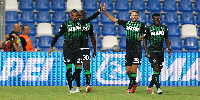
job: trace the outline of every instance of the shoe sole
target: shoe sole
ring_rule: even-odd
[[[90,92],[92,89],[91,87],[88,87],[86,93]]]
[[[161,92],[157,93],[160,95],[163,93]]]

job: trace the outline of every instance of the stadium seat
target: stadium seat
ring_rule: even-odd
[[[53,31],[54,36],[57,34],[62,24],[63,23],[55,23]]]
[[[182,47],[183,49],[182,45],[182,41],[180,37],[170,37],[171,48],[172,52],[182,52]]]
[[[197,30],[195,25],[189,24],[185,24],[187,25],[183,25],[182,28],[182,33],[181,31],[182,35],[182,38],[191,37],[197,37]]]
[[[18,11],[18,5],[17,0],[5,0],[5,11]]]
[[[78,10],[82,10],[82,7],[81,0],[67,0],[67,10],[70,11],[74,9]]]
[[[116,18],[120,20],[130,20],[130,13],[127,11],[119,11],[117,14]]]
[[[100,28],[100,27],[98,23],[92,23],[94,31],[93,29],[93,33],[96,34],[97,31],[97,36],[100,36],[101,35]]]
[[[163,1],[162,10],[165,12],[176,12],[177,10],[176,1],[174,0],[165,0]]]
[[[115,45],[118,45],[117,37],[115,36],[104,36],[102,42],[102,50],[111,49],[113,49],[111,48]]]
[[[23,11],[21,14],[20,22],[21,21],[23,23],[35,23],[35,16],[33,12],[31,11]]]
[[[192,2],[189,0],[181,0],[180,2],[179,0],[178,6],[178,10],[181,12],[193,12]]]
[[[66,9],[65,0],[52,0],[51,5],[51,9],[54,11],[65,11]]]
[[[200,5],[199,7],[200,3],[200,0],[196,0],[194,7],[194,11],[196,12],[200,12]]]
[[[119,43],[120,48],[124,50],[125,48],[126,50],[126,36],[121,36]]]
[[[87,11],[86,13],[86,17],[89,17],[93,15],[96,11]],[[96,18],[89,22],[94,23],[99,23],[99,17],[97,16]]]
[[[146,13],[144,11],[140,11],[139,14],[139,16],[138,21],[143,22],[141,23],[147,24],[147,22]]]
[[[118,11],[129,11],[129,5],[128,0],[116,0],[115,3],[115,10]]]
[[[198,35],[200,38],[200,26],[198,29]]]
[[[63,48],[64,36],[60,36],[56,43],[55,44],[56,49],[57,47],[57,50],[63,50]]]
[[[180,17],[180,21],[181,25],[187,24],[191,24],[195,25],[195,21],[194,16],[192,12],[183,12]]]
[[[7,23],[6,26],[5,30],[6,34],[10,34],[14,29],[13,30],[13,25],[16,23]]]
[[[39,41],[38,45],[40,49],[41,47],[41,51],[48,51],[48,50],[51,45],[52,41],[52,37],[50,36],[42,36],[40,38],[39,36]]]
[[[178,16],[176,12],[167,12],[166,14],[165,12],[164,21],[166,25],[173,24],[179,24]]]
[[[108,18],[104,12],[102,12],[100,17],[100,21],[102,24],[107,23],[115,23],[113,22]],[[114,13],[111,11],[106,11],[112,16],[114,16]]]
[[[106,10],[109,11],[113,11],[113,4],[112,0],[101,0],[98,2],[102,2],[102,6],[105,2],[106,4]],[[100,5],[100,3],[98,4]],[[99,7],[100,7],[101,6],[99,6]]]
[[[118,28],[118,35],[121,36],[126,36],[126,32],[125,28],[121,25],[119,25]]]
[[[103,24],[102,29],[102,34],[103,36],[110,35],[116,36],[116,29],[115,24],[109,23],[105,24]]]
[[[132,0],[131,3],[131,10],[145,11],[145,5],[144,0]]]
[[[50,9],[50,7],[49,0],[36,0],[36,4],[35,7],[37,11],[49,11]]]
[[[97,51],[101,51],[102,46],[101,37],[97,37],[97,41],[96,39],[97,43]]]
[[[24,25],[28,25],[30,29],[29,37],[30,36],[36,36],[36,30],[35,23],[23,23],[23,24],[22,28]]]
[[[50,12],[46,11],[39,11],[37,14],[37,23],[51,23],[51,21]]]
[[[159,12],[150,12],[148,16],[148,21],[150,25],[153,25],[154,24],[152,20],[152,15],[155,13],[161,13]],[[162,24],[163,23],[162,18],[162,14],[160,14],[160,18],[161,18],[160,24]]]
[[[184,47],[186,51],[187,49],[187,52],[198,52],[199,48],[198,42],[197,38],[193,37],[188,37],[184,39]]]
[[[166,27],[168,28],[168,33],[169,37],[181,37],[180,29],[179,25],[174,24],[170,24]]]
[[[196,17],[196,24],[199,25],[200,25],[200,12],[199,12]]]
[[[19,7],[21,11],[33,11],[34,9],[33,0],[20,0],[20,4]]]
[[[63,11],[55,11],[53,14],[52,19],[53,23],[63,23],[63,22],[67,21],[67,17],[65,12]]]
[[[97,9],[97,1],[95,0],[83,0],[83,9],[87,11],[96,11]]]
[[[19,21],[19,17],[17,12],[15,11],[6,11],[5,20],[6,23],[18,23]]]
[[[37,48],[37,40],[35,36],[29,36],[32,41],[32,44],[34,48]]]
[[[148,0],[147,3],[146,9],[149,11],[158,12],[162,11],[161,10],[161,5],[159,0]]]
[[[47,35],[48,36],[52,36],[52,27],[50,23],[39,23],[37,27],[37,36],[42,36]]]

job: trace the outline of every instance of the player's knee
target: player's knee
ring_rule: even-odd
[[[84,69],[86,70],[90,70],[90,65],[84,65]]]
[[[128,76],[129,75],[131,74],[131,71],[126,71]]]
[[[153,66],[153,71],[159,72],[158,64],[151,65]]]

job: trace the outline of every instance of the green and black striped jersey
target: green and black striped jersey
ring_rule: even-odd
[[[161,52],[165,49],[163,49],[164,38],[167,39],[169,39],[168,32],[168,30],[166,26],[162,25],[158,26],[160,27],[155,27],[154,25],[150,27],[147,29],[147,32],[144,39],[147,40],[149,40],[149,43],[148,52]]]
[[[145,24],[138,21],[135,23],[134,23],[131,21],[122,20],[118,20],[119,25],[121,25],[125,28],[126,32],[126,52],[142,52],[141,40],[140,42],[139,37],[143,35],[144,32],[145,34],[146,27],[145,29]]]
[[[81,48],[89,48],[88,39],[88,33],[90,35],[94,35],[93,32],[93,25],[90,23],[85,23],[87,24],[83,25],[82,25],[81,29],[82,27],[81,40]]]

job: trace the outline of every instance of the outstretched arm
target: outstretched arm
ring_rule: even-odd
[[[170,59],[171,56],[171,44],[169,39],[165,39],[166,45],[168,49],[168,53]]]
[[[104,3],[104,5],[103,10],[109,19],[113,22],[117,23],[117,19],[116,18],[112,16],[107,12],[105,7],[106,3]]]

